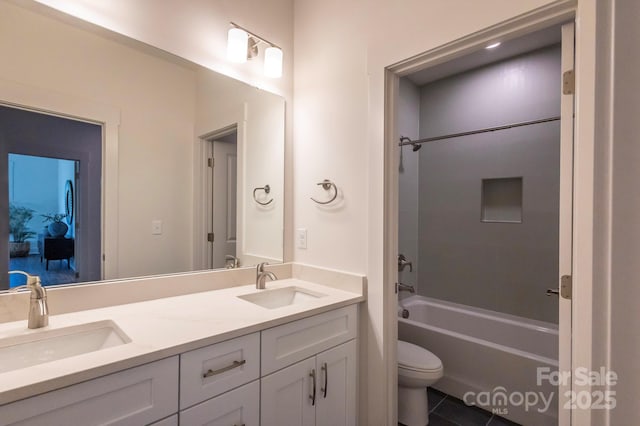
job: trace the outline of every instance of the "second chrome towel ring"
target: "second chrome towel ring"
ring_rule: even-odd
[[[261,201],[260,202],[256,196],[256,191],[261,190],[265,192],[265,194],[269,194],[270,192],[270,187],[268,184],[263,187],[258,187],[254,188],[253,193],[253,197],[255,202],[263,206],[269,205],[269,204],[273,202],[273,198],[265,202]]]
[[[318,204],[323,205],[324,205],[328,204],[332,202],[337,198],[338,194],[338,190],[335,184],[331,181],[327,179],[325,179],[321,182],[317,183],[317,185],[322,186],[323,190],[329,191],[333,188],[333,195],[329,200],[325,201],[321,201],[314,199],[316,198],[311,197],[311,200]]]

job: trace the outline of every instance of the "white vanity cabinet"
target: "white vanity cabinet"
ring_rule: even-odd
[[[214,426],[282,426],[286,425],[351,426],[356,424],[356,366],[357,305],[351,305],[197,349],[174,356],[8,404],[0,406],[0,426],[16,425],[43,426],[91,425]]]
[[[261,381],[261,426],[314,426],[354,426],[356,422],[356,344],[353,340],[264,377]]]
[[[263,376],[261,380],[261,426],[301,425],[336,426],[352,426],[356,424],[356,398],[357,348],[355,339],[357,331],[357,306],[351,306],[266,330],[262,334],[262,354]]]
[[[0,406],[0,425],[60,426],[71,425],[140,425],[149,424],[168,417],[177,412],[178,406],[178,356],[161,360],[36,396],[5,405]]]

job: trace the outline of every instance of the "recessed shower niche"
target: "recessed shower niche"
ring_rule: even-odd
[[[481,216],[482,222],[522,223],[523,177],[511,177],[509,178],[500,178],[482,179]]]

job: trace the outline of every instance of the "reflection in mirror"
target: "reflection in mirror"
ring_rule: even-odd
[[[212,268],[250,266],[262,261],[281,262],[283,254],[284,160],[284,99],[273,95],[132,40],[101,30],[88,30],[86,22],[79,25],[70,18],[62,19],[40,7],[36,10],[4,1],[0,3],[0,53],[4,61],[0,71],[0,104],[5,114],[0,123],[0,223],[9,223],[9,206],[24,207],[33,215],[24,225],[30,232],[30,247],[24,258],[10,257],[9,243],[0,244],[0,289],[8,289],[7,271],[16,267],[41,276],[44,284],[80,282],[182,272]],[[66,139],[53,131],[68,126],[97,128],[100,155],[86,154],[84,160],[59,144]],[[61,237],[46,235],[42,215],[64,216],[50,221],[66,223],[69,229]],[[54,123],[51,129],[27,123],[22,130],[9,125],[17,114]],[[44,133],[37,149],[27,148],[34,129]],[[0,242],[17,240],[7,225],[0,227]],[[259,201],[274,199],[266,205],[255,202],[253,189],[269,185],[270,193],[257,194]],[[75,138],[76,144],[92,143]],[[90,173],[97,182],[90,185]]]

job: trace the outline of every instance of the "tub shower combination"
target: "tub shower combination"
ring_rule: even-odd
[[[558,330],[557,325],[426,297],[415,295],[402,300],[399,307],[408,311],[408,318],[398,317],[398,334],[400,339],[426,348],[442,360],[445,375],[432,387],[461,399],[469,405],[475,404],[498,415],[525,425],[557,425],[557,389],[544,379],[538,383],[538,369],[542,367],[546,371],[556,371],[558,367]]]

